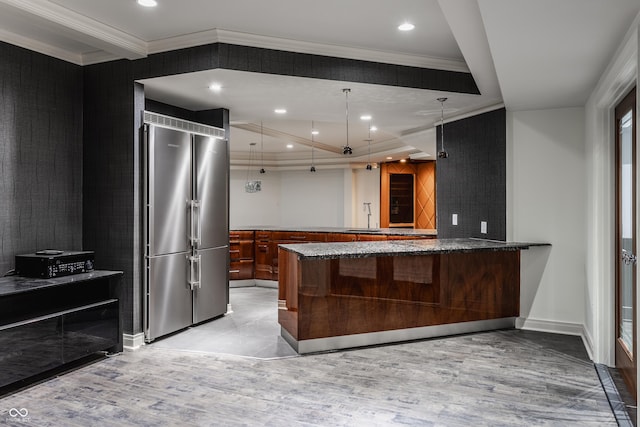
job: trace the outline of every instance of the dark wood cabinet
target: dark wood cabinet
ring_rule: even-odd
[[[251,278],[276,281],[279,279],[279,245],[284,244],[365,241],[435,238],[435,235],[393,235],[386,233],[374,233],[370,232],[354,233],[344,233],[320,231],[230,231],[230,280],[251,279]]]
[[[255,231],[230,231],[229,236],[230,265],[229,274],[230,280],[245,280],[254,278],[254,262],[255,258],[254,251],[254,239]]]

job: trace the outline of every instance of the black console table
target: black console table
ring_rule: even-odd
[[[0,388],[30,377],[78,360],[90,354],[102,351],[113,353],[122,352],[122,328],[120,318],[119,295],[122,272],[108,271],[94,271],[85,273],[50,279],[40,279],[14,276],[0,277]]]

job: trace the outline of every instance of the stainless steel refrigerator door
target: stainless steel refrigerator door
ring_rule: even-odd
[[[190,265],[189,260],[190,253],[180,253],[163,256],[148,258],[148,299],[147,340],[150,341],[161,336],[180,330],[192,324],[192,292],[188,283]]]
[[[228,194],[229,166],[228,141],[196,135],[194,139],[194,199],[199,202],[197,221],[199,221],[195,228],[199,230],[200,241],[194,246],[200,248],[210,248],[228,245]]]
[[[148,255],[152,256],[162,254],[184,252],[190,250],[189,234],[192,179],[191,174],[191,135],[187,133],[159,127],[150,126],[148,133],[148,157],[147,161],[148,173],[148,239],[149,246]]]
[[[226,313],[228,302],[228,246],[201,250],[196,250],[195,255],[200,257],[200,286],[194,289],[193,310],[193,323],[198,323],[221,315]]]

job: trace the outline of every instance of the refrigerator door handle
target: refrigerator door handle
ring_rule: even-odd
[[[200,200],[190,200],[190,238],[191,246],[198,247],[201,241],[201,229],[200,206]]]
[[[191,290],[195,290],[197,288],[201,288],[201,269],[200,254],[195,256],[189,256],[190,271],[190,275],[188,283]]]
[[[200,245],[202,241],[202,232],[201,213],[200,208],[201,204],[201,200],[194,200],[195,216],[196,224],[195,243],[196,243],[195,247],[201,246]]]

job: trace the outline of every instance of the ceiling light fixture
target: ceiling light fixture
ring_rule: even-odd
[[[352,150],[352,149],[349,145],[349,120],[348,97],[349,92],[350,94],[351,89],[347,88],[343,88],[345,89],[342,89],[345,94],[346,116],[346,144],[343,148],[343,154],[346,155],[351,155],[353,151]]]
[[[285,146],[289,149],[292,149],[294,147],[293,144],[288,144]]]
[[[258,158],[255,150],[256,143],[250,143],[249,157],[249,161],[247,173],[247,177],[245,185],[245,191],[248,193],[255,193],[261,191],[261,180],[252,180],[251,172],[254,158]]]
[[[362,115],[360,118],[361,120],[365,121],[369,121],[373,118],[372,117],[371,115]]]
[[[221,90],[222,86],[220,84],[214,83],[208,86],[211,91],[217,92]]]
[[[142,6],[147,7],[153,7],[157,6],[157,1],[153,0],[137,0],[137,3]]]
[[[312,143],[311,148],[311,163],[310,172],[316,172],[316,169],[314,163],[314,136],[318,134],[319,133],[318,131],[314,129],[314,123],[312,120],[311,125],[311,139]]]
[[[262,174],[266,173],[266,170],[264,168],[264,154],[263,135],[263,123],[261,119],[260,135],[261,133],[261,168],[259,171],[260,174]]]
[[[444,103],[449,98],[444,97],[438,98],[437,99],[441,104],[441,149],[438,153],[438,158],[442,158],[443,159],[448,157],[448,153],[445,151],[444,146]]]
[[[287,110],[283,108],[278,108],[273,111],[277,114],[286,114]]]
[[[404,23],[398,26],[398,30],[403,31],[410,31],[414,29],[415,27],[416,26],[408,22],[404,22]]]

